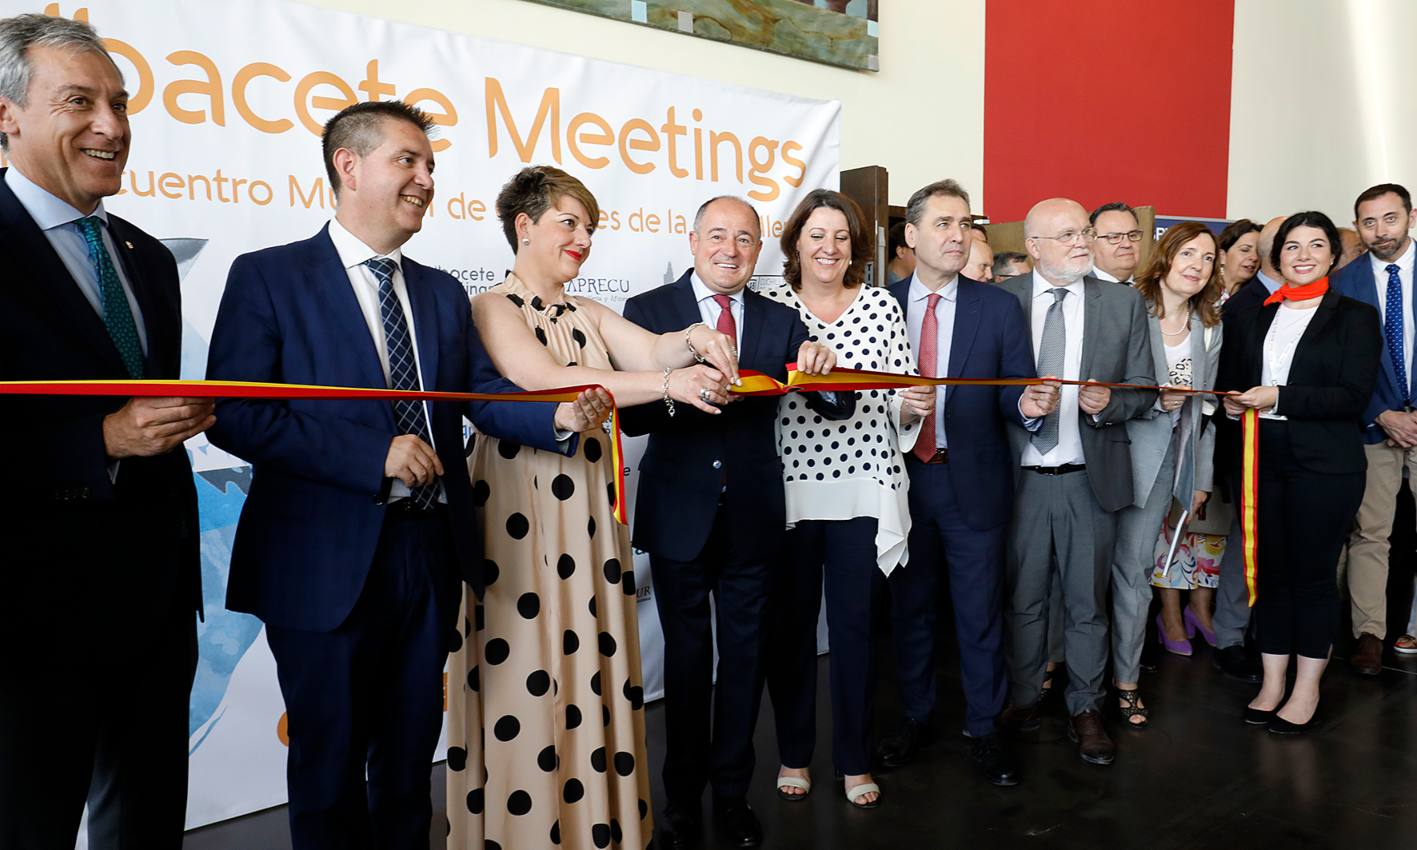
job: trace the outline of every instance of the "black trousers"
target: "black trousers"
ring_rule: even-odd
[[[4,850],[73,850],[85,804],[89,805],[88,845],[96,850],[136,847],[164,850],[181,847],[186,814],[190,695],[197,661],[195,596],[189,572],[193,530],[182,524],[184,505],[167,506],[155,498],[114,503],[0,505],[0,532],[7,544],[0,589],[0,847]]]
[[[871,646],[871,615],[884,578],[876,564],[877,519],[868,517],[834,521],[802,520],[788,534],[788,556],[774,578],[769,617],[772,635],[768,652],[767,681],[775,716],[781,760],[786,767],[805,768],[811,763],[815,740],[817,669],[817,624],[823,592],[827,607],[834,769],[846,775],[869,773],[869,737],[874,674]]]
[[[1363,497],[1365,473],[1323,474],[1308,472],[1297,463],[1291,450],[1287,422],[1261,419],[1259,439],[1258,496],[1258,566],[1255,617],[1258,647],[1261,653],[1327,659],[1339,621],[1336,574],[1337,559]]]
[[[287,709],[290,747],[287,768],[292,845],[297,850],[345,850],[349,848],[428,848],[431,822],[430,771],[441,727],[443,707],[442,672],[455,628],[458,582],[446,512],[416,517],[391,513],[385,522],[365,587],[349,618],[332,632],[313,632],[267,626],[267,639],[277,664],[277,676]]]
[[[764,626],[769,574],[768,558],[744,554],[730,526],[725,508],[720,507],[704,550],[692,561],[677,561],[650,553],[654,595],[664,635],[666,746],[663,777],[669,803],[696,812],[705,786],[711,784],[716,802],[731,803],[745,798],[754,767],[753,735],[761,697]],[[714,624],[717,628],[718,663],[715,687]]]

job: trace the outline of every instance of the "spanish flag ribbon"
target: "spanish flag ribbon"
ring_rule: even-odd
[[[513,402],[572,402],[584,391],[598,386],[587,385],[510,393],[487,393],[381,389],[257,382],[195,380],[105,380],[89,381],[64,380],[60,381],[0,381],[0,395],[100,396],[107,397],[169,397],[272,400],[349,399],[459,402],[480,401]],[[611,395],[611,462],[614,467],[615,490],[613,510],[618,523],[627,524],[623,455],[620,435],[619,412]]]
[[[59,380],[55,381],[0,381],[0,395],[100,396],[105,397],[173,397],[274,400],[333,399],[524,402],[570,402],[595,384],[513,393],[486,393],[400,390],[257,382],[190,380]],[[934,378],[863,370],[835,369],[828,376],[814,376],[798,371],[795,363],[787,365],[788,381],[784,383],[760,372],[740,370],[741,385],[730,388],[735,394],[749,396],[779,396],[791,391],[857,391],[925,386],[1026,386],[1040,382],[1038,377],[993,378]],[[1257,509],[1258,413],[1252,409],[1243,414],[1243,470],[1241,512],[1245,574],[1250,606],[1256,600],[1257,554]],[[621,524],[628,524],[625,493],[624,466],[618,412],[612,395],[611,432],[611,461],[614,466],[615,494],[614,515]],[[1101,386],[1116,389],[1170,390],[1196,395],[1227,395],[1221,391],[1108,382],[1059,380],[1060,385]]]

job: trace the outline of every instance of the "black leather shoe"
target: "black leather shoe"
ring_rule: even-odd
[[[1041,722],[1037,704],[1030,706],[1007,706],[996,721],[1001,734],[1007,737],[1016,737],[1022,733],[1036,732],[1041,728]]]
[[[1234,645],[1215,650],[1212,655],[1214,666],[1227,676],[1251,683],[1258,683],[1260,679],[1260,666],[1256,659],[1241,645]]]
[[[1010,787],[1017,785],[1019,781],[1017,767],[1007,746],[997,734],[982,736],[970,740],[970,757],[978,773],[986,780],[995,786]]]
[[[1275,716],[1275,710],[1262,710],[1256,709],[1246,706],[1243,716],[1243,721],[1246,725],[1259,726],[1266,726],[1274,720]]]
[[[759,821],[746,800],[739,800],[731,803],[715,803],[715,818],[720,845],[741,848],[749,848],[761,846],[763,839],[763,832]]]
[[[920,751],[929,741],[929,730],[925,722],[911,718],[906,718],[895,735],[885,740],[877,751],[877,759],[882,768],[893,769],[902,767],[914,760]]]
[[[659,823],[658,834],[658,846],[664,850],[684,850],[698,845],[702,830],[702,820],[697,806],[692,809],[676,807],[673,803],[664,809],[664,817]]]

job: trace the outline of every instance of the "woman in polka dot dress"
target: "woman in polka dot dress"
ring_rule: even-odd
[[[912,449],[923,416],[935,408],[933,387],[861,392],[853,418],[831,423],[814,414],[797,395],[786,395],[780,403],[778,442],[784,469],[790,537],[789,558],[779,572],[769,610],[776,630],[770,639],[768,684],[776,718],[781,761],[779,795],[792,800],[804,795],[815,737],[816,629],[824,578],[829,631],[834,765],[845,778],[846,799],[859,808],[875,808],[881,795],[870,774],[867,741],[871,696],[870,613],[883,576],[906,562],[910,522],[903,452]],[[812,191],[789,219],[782,236],[787,285],[762,294],[798,310],[812,340],[832,347],[839,367],[901,373],[916,373],[900,303],[884,289],[862,285],[872,246],[860,209],[848,197],[827,189]]]
[[[653,835],[645,746],[635,582],[627,531],[614,520],[615,480],[607,437],[595,430],[581,436],[568,456],[483,436],[469,460],[477,514],[485,538],[484,598],[465,597],[464,644],[449,661],[448,846],[457,850],[493,848],[645,848]],[[567,296],[563,288],[585,262],[599,211],[594,198],[579,181],[558,169],[533,166],[513,177],[497,198],[497,211],[517,258],[507,281],[473,300],[474,320],[499,371],[526,389],[600,383],[623,405],[658,401],[666,392],[678,402],[714,410],[737,366],[731,339],[708,328],[696,327],[688,341],[714,365],[694,365],[683,332],[658,336],[644,331],[595,301]]]

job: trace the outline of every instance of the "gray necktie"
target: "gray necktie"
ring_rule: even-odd
[[[1062,377],[1064,372],[1066,333],[1062,302],[1069,291],[1062,287],[1053,287],[1051,293],[1054,298],[1046,313],[1037,361],[1038,376]],[[1046,454],[1058,445],[1059,439],[1059,422],[1060,408],[1056,408],[1044,418],[1041,425],[1031,438],[1032,444],[1042,454]]]

